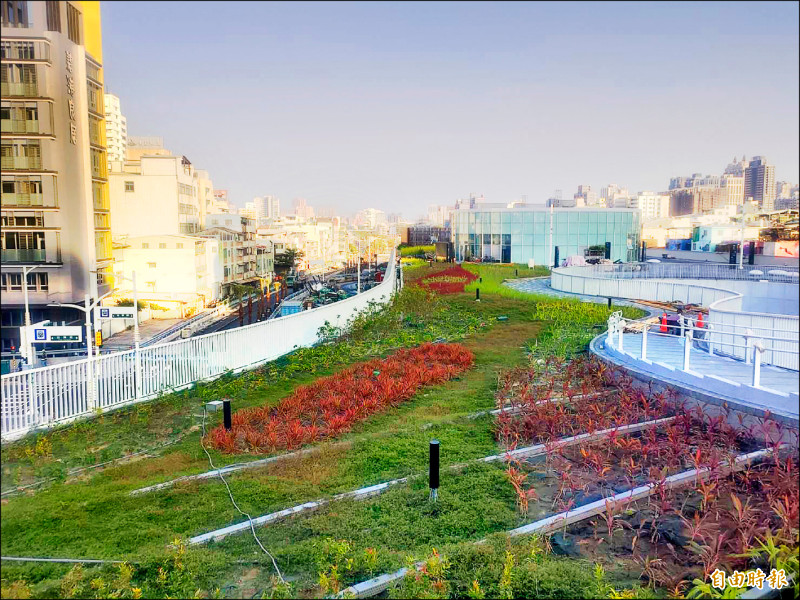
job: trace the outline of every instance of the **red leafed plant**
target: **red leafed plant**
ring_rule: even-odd
[[[463,292],[466,285],[479,278],[478,276],[459,266],[455,266],[426,276],[420,279],[416,284],[419,286],[441,294],[449,294]]]
[[[222,425],[210,430],[207,440],[220,451],[227,453],[247,452],[266,453],[281,449],[293,449],[321,439],[334,437],[350,430],[354,424],[367,418],[372,414],[397,405],[411,398],[421,386],[444,383],[472,366],[475,357],[471,351],[459,344],[436,344],[428,343],[412,349],[404,349],[385,359],[377,359],[355,365],[332,376],[320,378],[312,384],[299,387],[276,406],[267,406],[242,410],[233,415],[231,431],[226,431]]]

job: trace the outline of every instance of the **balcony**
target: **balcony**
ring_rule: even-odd
[[[31,98],[39,97],[39,88],[38,83],[34,82],[27,83],[13,82],[2,82],[0,85],[0,95],[4,98],[20,97]]]
[[[0,58],[7,61],[37,61],[50,62],[50,45],[48,41],[40,40],[35,41],[29,40],[4,40],[0,49]]]
[[[0,167],[3,170],[42,170],[42,162],[40,156],[29,157],[21,156],[17,156],[9,157],[3,156],[0,163]]]
[[[47,198],[41,193],[4,193],[2,196],[2,207],[30,207],[53,208],[58,207],[53,197]]]
[[[8,250],[2,250],[2,263],[25,263],[46,262],[46,249],[10,249]]]
[[[40,133],[40,122],[37,120],[4,120],[2,122],[2,133],[16,133],[14,134]]]

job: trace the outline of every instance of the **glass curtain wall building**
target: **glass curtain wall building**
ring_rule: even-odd
[[[572,255],[584,256],[584,251],[591,246],[611,244],[611,260],[634,261],[639,259],[641,232],[641,219],[639,209],[616,209],[602,208],[596,209],[554,208],[542,207],[484,208],[477,207],[469,210],[457,210],[452,213],[452,234],[457,260],[490,259],[504,263],[518,263],[527,264],[531,258],[538,265],[552,265],[554,257],[553,247],[558,247],[560,260]],[[552,248],[550,235],[552,218]]]

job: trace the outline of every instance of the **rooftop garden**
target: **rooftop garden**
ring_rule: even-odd
[[[768,421],[750,435],[733,430],[726,420],[678,405],[670,394],[643,393],[622,375],[587,357],[587,343],[602,329],[611,311],[604,306],[519,293],[501,286],[502,279],[545,274],[518,266],[468,265],[460,290],[442,294],[423,283],[449,277],[449,263],[405,268],[406,286],[388,308],[375,308],[360,316],[347,332],[325,327],[323,342],[246,373],[227,376],[151,402],[45,432],[2,447],[2,556],[116,560],[108,565],[2,561],[2,597],[180,597],[330,597],[365,579],[409,567],[384,597],[536,597],[540,598],[722,596],[708,578],[717,569],[782,568],[797,581],[797,479],[795,463],[775,441],[786,436]],[[634,502],[616,502],[591,518],[517,536],[513,531],[548,516],[651,483],[656,492]],[[191,538],[264,515],[306,505],[289,515],[199,544]],[[441,444],[442,478],[437,502],[430,501],[427,478],[428,442],[435,437]],[[206,401],[232,398],[233,432],[223,430],[220,413],[203,414]],[[753,451],[766,453],[743,468],[729,468],[736,456]],[[225,485],[218,477],[192,478],[211,470],[209,458],[216,467],[230,466]],[[695,469],[690,485],[672,486],[668,477]],[[393,484],[367,497],[353,497],[352,491],[382,483]],[[644,313],[636,309],[613,307],[632,319]]]

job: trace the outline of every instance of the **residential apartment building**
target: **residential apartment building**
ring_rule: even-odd
[[[766,157],[759,156],[755,156],[744,170],[744,194],[745,198],[751,198],[758,203],[761,210],[768,211],[773,210],[776,197],[775,180],[775,167],[767,163]]]
[[[110,175],[111,225],[115,241],[147,235],[190,235],[199,232],[202,228],[195,171],[190,161],[184,156],[162,155],[145,155],[136,160],[113,163]]]
[[[24,322],[23,284],[28,288],[31,322],[47,320],[59,323],[83,323],[83,313],[74,309],[47,307],[53,303],[83,304],[86,293],[94,299],[109,290],[112,260],[103,93],[102,42],[99,1],[37,2],[2,1],[0,63],[2,110],[2,267],[2,350],[19,349],[19,328]],[[85,347],[85,342],[74,344],[57,344],[58,348]],[[36,267],[23,282],[23,266]]]
[[[198,233],[198,237],[216,239],[220,244],[220,260],[222,267],[222,275],[223,295],[227,294],[227,288],[232,284],[248,284],[256,282],[259,278],[268,276],[264,273],[259,273],[258,266],[258,258],[255,237],[256,228],[253,220],[240,215],[228,213],[215,213],[206,216],[207,228]]]
[[[577,193],[573,197],[574,202],[573,206],[577,207],[594,206],[597,204],[597,195],[592,189],[590,185],[579,185]]]
[[[116,95],[106,93],[104,96],[104,110],[106,125],[107,154],[109,162],[117,162],[126,160],[128,135],[127,132],[127,122],[125,117],[121,114],[120,100]]]
[[[641,213],[641,218],[642,222],[657,219],[664,218],[669,216],[670,200],[669,194],[660,194],[650,191],[644,191],[638,193],[633,200],[631,208],[638,208]]]
[[[223,281],[222,264],[220,258],[220,242],[212,238],[203,238],[184,235],[146,235],[126,238],[123,242],[115,243],[114,252],[115,261],[114,268],[115,273],[130,278],[135,270],[137,281],[137,295],[141,301],[153,301],[159,304],[172,304],[181,308],[183,314],[189,308],[198,310],[221,297]],[[118,278],[119,296],[131,297],[132,287],[131,282]]]

